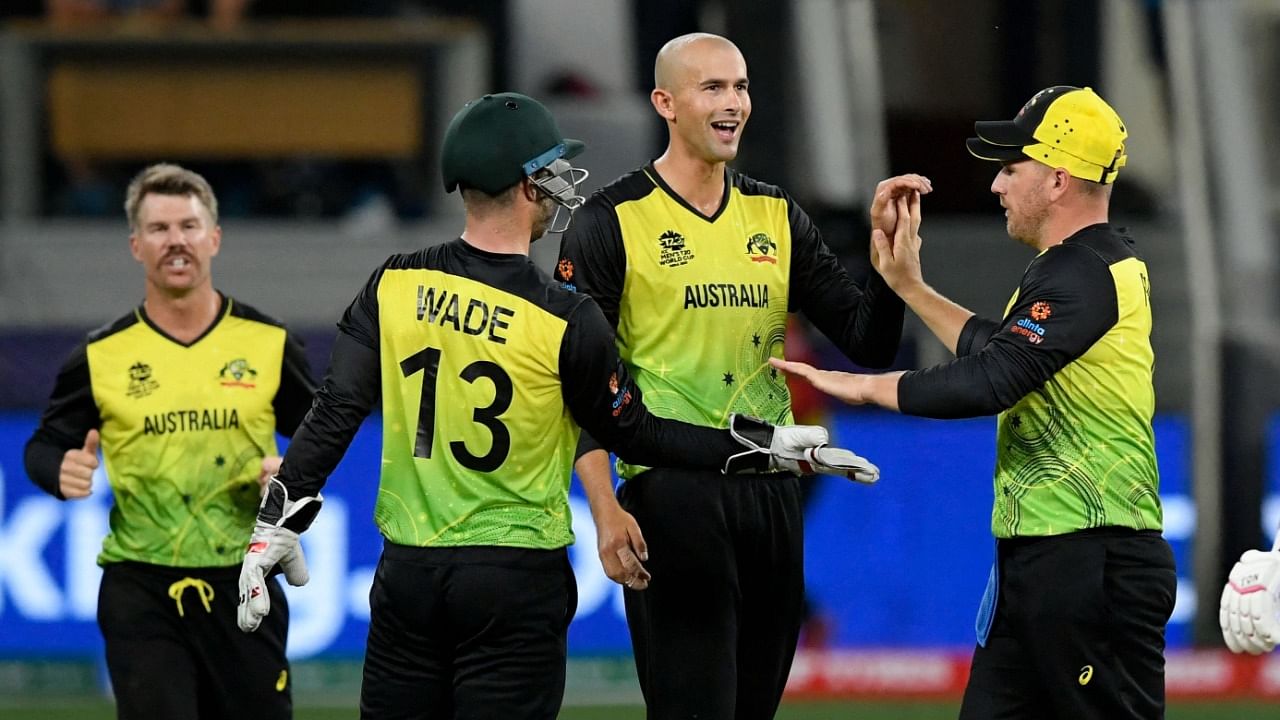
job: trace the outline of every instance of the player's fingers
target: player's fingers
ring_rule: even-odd
[[[65,469],[75,468],[78,473],[83,473],[86,477],[92,475],[92,473],[100,464],[97,456],[80,449],[73,449],[67,451],[64,455],[62,466]]]
[[[634,520],[627,529],[628,543],[641,561],[645,561],[649,560],[647,543],[639,526]]]
[[[1244,649],[1239,640],[1237,633],[1232,629],[1230,619],[1231,610],[1230,601],[1225,594],[1231,592],[1229,587],[1224,591],[1224,598],[1220,604],[1219,619],[1219,623],[1224,642],[1233,653],[1242,653]]]
[[[771,366],[788,374],[799,376],[807,380],[812,381],[816,373],[816,369],[810,365],[802,362],[792,361],[772,357],[768,360]]]
[[[1241,636],[1247,639],[1254,634],[1254,630],[1250,607],[1250,599],[1249,594],[1244,594],[1239,597],[1237,601],[1239,604],[1239,612],[1235,613],[1234,618],[1236,622],[1236,627]]]
[[[871,241],[874,252],[878,254],[880,258],[889,259],[893,259],[893,248],[886,233],[878,228],[872,231]]]
[[[67,489],[84,492],[86,493],[92,489],[92,481],[89,477],[84,477],[67,473],[64,473],[60,475],[59,484],[65,495]]]
[[[1269,616],[1270,608],[1266,591],[1249,593],[1249,612],[1252,625],[1252,634],[1251,638],[1258,655],[1269,651],[1275,646],[1271,641],[1271,625],[1273,621]]]
[[[242,606],[244,610],[243,620],[240,624],[241,629],[250,632],[255,631],[259,626],[262,620],[270,611],[270,597],[265,586],[265,580],[260,569],[253,573],[252,579],[247,588],[247,597]]]
[[[81,459],[72,457],[66,457],[60,467],[60,476],[66,478],[74,478],[85,481],[89,481],[92,477],[96,466],[89,465]]]
[[[262,459],[260,471],[258,480],[260,485],[265,488],[273,476],[279,472],[282,460],[280,456],[267,456]]]
[[[602,541],[598,546],[598,556],[601,562],[602,568],[609,579],[618,583],[624,583],[627,578],[626,572],[618,553],[623,549],[618,542]]]
[[[886,198],[914,191],[925,195],[933,190],[931,182],[927,177],[916,174],[906,174],[883,180],[877,187],[877,195],[883,190]]]
[[[82,449],[85,452],[96,456],[99,448],[100,436],[98,429],[90,429],[86,435],[84,445]]]
[[[642,589],[647,585],[650,578],[650,574],[630,548],[623,548],[617,553],[623,569],[623,579],[618,581],[632,589]]]

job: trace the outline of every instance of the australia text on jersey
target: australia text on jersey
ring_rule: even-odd
[[[477,336],[487,332],[487,340],[504,345],[508,339],[500,332],[510,328],[510,321],[515,315],[515,310],[495,304],[491,307],[487,302],[476,298],[467,298],[465,314],[461,309],[463,297],[446,289],[418,285],[417,319],[421,321],[425,318],[428,323],[434,324],[438,321],[442,328],[450,326],[456,331]]]
[[[233,408],[204,408],[206,409],[177,410],[145,416],[144,421],[144,435],[213,430],[237,429],[241,427],[237,409]]]
[[[705,283],[696,285],[685,285],[684,309],[712,307],[765,307],[769,306],[768,284]]]

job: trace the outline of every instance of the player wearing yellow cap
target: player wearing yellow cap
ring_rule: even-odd
[[[1011,121],[978,122],[967,146],[973,155],[1003,164],[990,188],[1005,209],[1009,236],[1038,250],[1000,320],[983,319],[938,294],[923,282],[919,262],[920,197],[912,192],[876,199],[896,223],[892,239],[878,230],[872,235],[878,267],[889,284],[958,358],[924,370],[873,376],[820,371],[799,363],[776,363],[851,404],[872,403],[913,415],[948,419],[998,414],[992,526],[998,553],[978,618],[978,640],[960,718],[1107,718],[1161,718],[1164,706],[1164,630],[1173,609],[1176,583],[1172,551],[1161,535],[1162,518],[1151,419],[1154,411],[1149,276],[1132,240],[1107,222],[1112,183],[1125,162],[1126,127],[1116,112],[1091,89],[1057,85],[1038,92]]]

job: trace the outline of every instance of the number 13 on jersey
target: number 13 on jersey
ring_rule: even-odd
[[[480,472],[492,472],[502,465],[510,452],[511,436],[507,426],[498,418],[510,407],[513,397],[513,384],[507,372],[493,361],[479,360],[466,365],[457,379],[472,384],[483,377],[492,383],[494,390],[492,401],[488,405],[475,407],[472,413],[472,422],[486,429],[491,439],[488,451],[482,455],[476,455],[469,450],[465,441],[460,439],[450,440],[448,445],[453,457],[464,467]],[[423,373],[414,456],[430,460],[432,455],[436,429],[436,400],[440,382],[453,383],[453,378],[438,378],[442,352],[441,348],[427,347],[399,362],[403,377],[408,378],[417,373]],[[465,436],[476,437],[474,433],[466,431]],[[450,428],[445,428],[444,432],[450,435]]]

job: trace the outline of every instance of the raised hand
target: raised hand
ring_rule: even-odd
[[[888,238],[893,237],[898,215],[897,199],[915,193],[921,196],[932,191],[931,181],[926,177],[916,174],[905,174],[886,179],[877,184],[870,210],[871,230],[879,230]]]
[[[871,256],[874,266],[889,286],[900,294],[923,281],[920,258],[921,239],[918,232],[922,221],[921,194],[912,191],[900,196],[891,203],[896,209],[897,222],[891,238],[879,229],[872,230],[872,249]]]
[[[100,438],[98,429],[92,429],[87,432],[82,448],[69,450],[65,452],[60,468],[59,477],[59,490],[62,496],[67,499],[83,498],[92,494],[92,475],[99,466],[98,454]]]

